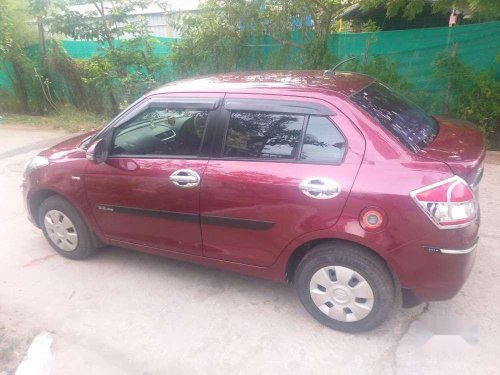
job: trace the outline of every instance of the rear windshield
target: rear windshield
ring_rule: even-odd
[[[436,121],[422,109],[404,97],[378,82],[375,82],[351,97],[351,100],[357,104],[373,116],[378,122],[395,136],[402,143],[412,151],[417,152],[430,144],[436,138],[438,131],[438,125]]]

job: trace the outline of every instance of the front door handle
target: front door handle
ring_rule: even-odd
[[[316,199],[329,199],[333,198],[337,196],[341,193],[341,188],[339,183],[329,178],[323,177],[314,177],[306,179],[299,184],[299,189],[307,196]]]
[[[172,173],[169,178],[172,183],[180,187],[185,188],[195,187],[199,185],[200,181],[200,176],[194,171],[187,169],[181,169]]]

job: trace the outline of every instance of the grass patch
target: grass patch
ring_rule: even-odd
[[[108,123],[110,118],[106,116],[79,110],[71,106],[63,106],[65,107],[60,107],[58,111],[48,115],[42,116],[19,114],[2,114],[2,120],[0,120],[0,125],[19,125],[39,127],[44,127],[58,129],[63,129],[69,132],[78,132],[94,130],[102,127]]]

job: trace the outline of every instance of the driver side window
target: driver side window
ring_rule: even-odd
[[[186,109],[169,109],[165,107],[153,107],[146,109],[132,119],[121,125],[114,132],[111,155],[120,156],[128,155],[132,156],[162,155],[183,156],[198,156],[207,121],[209,111]]]

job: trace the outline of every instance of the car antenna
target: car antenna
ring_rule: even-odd
[[[334,74],[336,69],[341,65],[347,62],[358,58],[355,56],[353,56],[343,60],[338,63],[332,68],[324,71],[324,74],[325,76],[332,75]]]

